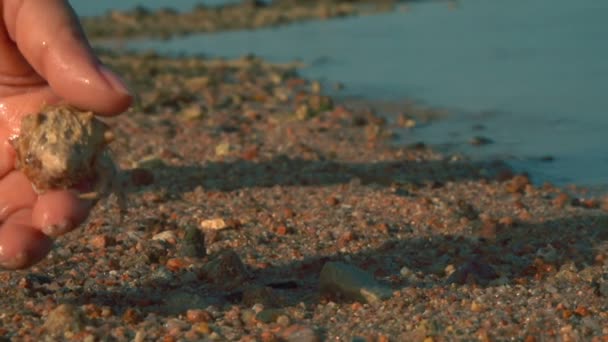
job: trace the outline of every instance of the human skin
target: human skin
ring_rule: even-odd
[[[45,105],[62,102],[103,115],[116,115],[126,110],[132,102],[132,96],[122,81],[95,57],[83,33],[77,18],[67,1],[57,0],[0,0],[0,266],[6,269],[16,269],[29,267],[44,258],[52,247],[53,239],[78,227],[87,217],[92,204],[78,199],[76,190],[49,191],[41,195],[35,194],[29,180],[20,172],[15,170],[15,152],[8,140],[18,134],[22,116],[35,112]]]

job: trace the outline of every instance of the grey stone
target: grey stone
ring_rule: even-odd
[[[224,289],[230,290],[241,287],[245,281],[249,278],[249,273],[237,254],[231,250],[226,250],[213,257],[202,269],[203,275],[210,281],[216,285],[220,286]]]
[[[188,257],[201,258],[206,255],[206,249],[204,235],[197,227],[193,226],[187,226],[183,240],[181,241],[178,247],[178,252],[180,256]]]
[[[320,275],[320,290],[322,294],[334,295],[344,299],[368,303],[376,303],[392,297],[392,290],[388,287],[379,283],[371,274],[353,265],[340,262],[329,262],[324,265]]]

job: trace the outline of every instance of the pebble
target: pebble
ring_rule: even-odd
[[[180,243],[178,247],[178,251],[179,255],[184,257],[203,258],[206,254],[206,249],[204,235],[197,227],[192,226],[188,226],[185,233],[184,237]]]
[[[111,238],[104,234],[100,234],[95,236],[91,238],[89,242],[92,247],[96,249],[104,249],[108,246],[113,242]]]
[[[377,282],[373,276],[367,272],[353,265],[340,262],[327,262],[322,268],[320,276],[320,290],[322,294],[337,295],[346,300],[359,301],[367,303],[376,303],[392,297],[392,292],[390,288]]]
[[[306,326],[294,324],[286,328],[280,333],[280,337],[287,342],[319,342],[322,340],[317,333],[311,328]]]
[[[50,335],[59,335],[68,332],[73,333],[81,331],[84,327],[86,323],[86,319],[84,313],[80,309],[73,305],[69,304],[61,304],[51,311],[48,314],[44,323],[43,327]]]
[[[597,287],[600,295],[606,298],[608,298],[608,281],[604,280],[606,281],[600,281]]]
[[[271,323],[276,322],[278,318],[285,315],[284,310],[280,309],[265,309],[260,312],[256,315],[256,319],[261,322],[266,323]]]
[[[233,250],[226,250],[214,256],[207,264],[203,266],[203,273],[205,277],[215,284],[225,289],[232,289],[240,287],[249,276],[249,273],[239,257]]]
[[[252,286],[254,287],[249,287],[243,291],[243,296],[242,301],[245,306],[251,307],[256,304],[261,304],[265,307],[269,308],[274,307],[281,305],[282,301],[277,292],[272,287]]]
[[[194,323],[204,322],[208,322],[212,320],[212,317],[210,313],[204,310],[198,309],[188,309],[186,313],[186,317],[189,322]]]
[[[127,308],[123,314],[122,317],[124,323],[129,324],[134,324],[138,323],[141,319],[140,315],[139,314],[135,309],[131,308]]]
[[[174,277],[173,273],[164,266],[159,266],[158,268],[149,275],[149,279],[154,282],[165,283],[171,282],[175,277]]]
[[[487,285],[492,280],[499,278],[498,274],[492,266],[482,261],[473,260],[466,263],[457,268],[447,279],[447,283],[465,284],[472,281],[476,284],[483,285]]]
[[[170,230],[166,230],[168,231],[164,231],[157,234],[152,237],[152,240],[157,241],[162,241],[166,242],[170,244],[175,244],[177,240],[177,237],[174,231]]]
[[[209,219],[203,220],[200,222],[200,226],[202,229],[211,230],[220,230],[228,228],[228,225],[224,219],[220,218],[215,218],[217,219]]]
[[[201,334],[207,335],[205,334],[210,334],[212,331],[209,326],[208,323],[204,322],[201,322],[194,324],[192,327],[193,330]]]

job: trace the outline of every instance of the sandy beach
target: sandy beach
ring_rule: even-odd
[[[401,116],[391,123],[363,103],[347,103],[331,98],[318,82],[299,77],[297,65],[273,65],[255,57],[227,60],[181,57],[170,58],[152,54],[117,54],[101,50],[102,60],[121,74],[139,96],[136,105],[126,114],[107,120],[115,132],[114,157],[129,181],[127,214],[120,220],[113,196],[100,202],[82,228],[60,239],[47,259],[28,270],[2,273],[0,331],[2,339],[18,341],[64,340],[85,341],[446,341],[608,341],[608,199],[583,196],[549,184],[534,186],[527,175],[514,173],[504,161],[471,162],[464,156],[442,154],[421,143],[404,146],[394,145],[395,131],[437,115],[432,109],[404,105]]]

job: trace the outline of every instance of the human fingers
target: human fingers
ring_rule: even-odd
[[[53,237],[58,237],[72,230],[80,225],[87,217],[92,207],[92,202],[79,199],[76,191],[61,190],[56,191],[49,191],[39,196],[37,201],[33,208],[32,219],[33,226],[40,227],[41,231],[48,236]]]
[[[52,239],[41,232],[32,225],[32,209],[21,209],[8,217],[0,226],[0,266],[7,269],[19,269],[28,267],[44,258],[48,253],[52,246]]]
[[[0,179],[0,222],[7,220],[9,216],[18,211],[27,208],[31,209],[36,201],[37,197],[33,190],[30,182],[21,172],[13,171],[8,174],[4,177]]]
[[[23,0],[3,0],[4,19],[9,36],[13,39],[23,55],[36,71],[45,78],[55,92],[70,103],[78,107],[92,110],[101,114],[117,114],[127,109],[132,100],[132,96],[122,80],[99,62],[92,52],[75,14],[66,0],[27,1]]]

